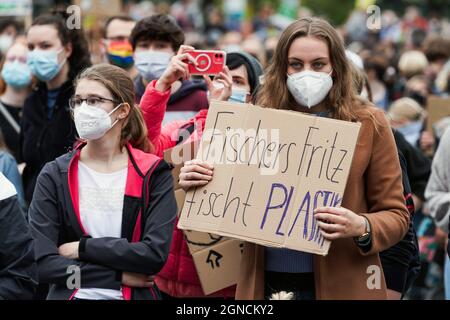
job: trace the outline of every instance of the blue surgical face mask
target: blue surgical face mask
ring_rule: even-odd
[[[246,103],[247,99],[247,97],[249,94],[249,92],[244,89],[232,87],[232,93],[228,101],[233,102]]]
[[[32,78],[30,69],[26,63],[20,62],[16,60],[12,62],[7,62],[5,63],[1,72],[1,75],[7,85],[9,85],[14,88],[17,89],[23,88],[27,86],[31,83],[31,78]]]
[[[30,68],[32,73],[41,81],[48,81],[54,78],[58,74],[62,67],[65,63],[67,59],[65,58],[63,62],[61,63],[58,62],[58,55],[63,49],[62,47],[59,51],[53,50],[34,50],[28,53],[27,59],[27,63]]]
[[[417,141],[419,140],[421,131],[423,126],[423,122],[421,121],[415,121],[404,126],[397,128],[397,129],[411,145],[416,145]]]

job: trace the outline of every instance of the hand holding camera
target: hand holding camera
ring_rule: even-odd
[[[188,67],[188,61],[195,65],[196,61],[188,52],[195,50],[194,48],[190,46],[182,45],[179,49],[177,55],[173,56],[169,65],[155,85],[156,90],[163,92],[167,90],[171,87],[173,83],[180,79],[186,80],[190,78],[190,73]]]
[[[230,97],[232,93],[232,87],[233,81],[228,67],[226,66],[222,70],[212,81],[208,74],[203,76],[204,80],[207,85],[209,93],[209,99],[211,99],[223,101],[227,101]]]
[[[220,76],[224,79],[229,77],[222,72],[224,70],[226,58],[226,53],[223,51],[196,50],[190,46],[182,45],[178,51],[177,55],[173,56],[169,65],[155,85],[155,87],[158,91],[163,92],[169,89],[173,83],[180,79],[187,80],[189,79],[191,75],[216,75],[223,74]]]
[[[190,74],[195,75],[216,75],[220,73],[224,68],[226,64],[226,52],[218,50],[194,50],[187,52],[195,59],[195,64],[188,60],[188,67]]]

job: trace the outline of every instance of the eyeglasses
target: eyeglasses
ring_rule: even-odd
[[[84,99],[77,97],[72,97],[69,101],[69,105],[72,110],[81,106],[81,105],[84,101],[86,102],[88,106],[95,107],[100,107],[103,102],[106,101],[115,102],[119,102],[116,100],[110,99],[102,97],[94,96],[92,96]]]

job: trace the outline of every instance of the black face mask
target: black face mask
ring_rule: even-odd
[[[409,93],[409,97],[416,101],[417,102],[424,108],[426,107],[427,97],[417,92],[414,91]]]

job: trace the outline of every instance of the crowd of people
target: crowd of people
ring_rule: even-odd
[[[26,30],[14,19],[0,20],[0,234],[0,299],[117,300],[153,300],[183,298],[268,299],[285,290],[291,299],[450,299],[450,263],[448,249],[450,200],[450,114],[429,126],[430,96],[450,99],[450,24],[445,18],[424,18],[418,8],[408,7],[402,17],[388,10],[382,12],[380,29],[367,28],[365,11],[355,10],[344,25],[335,27],[306,8],[299,8],[297,20],[279,19],[270,5],[264,5],[254,19],[237,24],[225,21],[218,7],[206,7],[204,18],[195,1],[180,1],[170,7],[130,8],[128,15],[109,16],[98,33],[68,28],[66,11],[54,11],[38,16]],[[245,243],[237,284],[206,296],[182,230],[177,228],[177,210],[171,167],[162,157],[165,151],[178,145],[201,141],[211,99],[300,112],[322,117],[362,123],[341,208],[318,207],[313,214],[325,239],[332,241],[330,253],[325,257],[304,252]],[[198,64],[189,52],[197,49],[224,50],[227,54],[224,69],[213,77],[190,75],[188,64]],[[214,166],[198,159],[185,162],[177,179],[185,191],[206,185],[214,179]],[[367,267],[375,265],[384,270],[380,288],[373,290],[367,286]],[[68,285],[72,265],[80,269],[80,284],[75,287]]]

